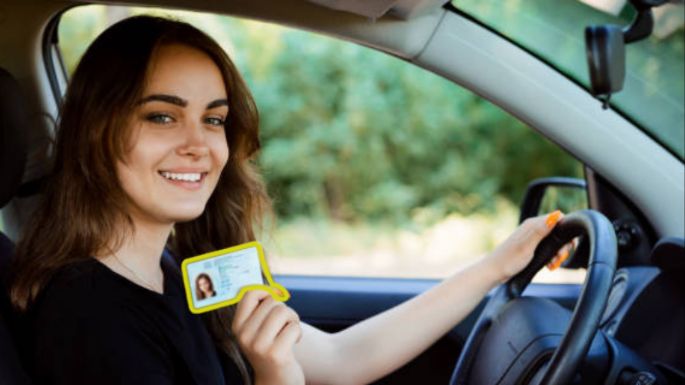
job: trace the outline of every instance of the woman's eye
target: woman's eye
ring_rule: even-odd
[[[174,120],[171,116],[166,114],[155,113],[153,114],[147,115],[146,120],[147,120],[153,123],[160,124],[169,124],[173,122]]]
[[[217,117],[209,117],[205,119],[205,122],[210,125],[223,127],[225,124],[225,119]]]

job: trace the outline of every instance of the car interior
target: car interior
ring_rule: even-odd
[[[583,162],[585,180],[549,179],[532,181],[521,207],[521,220],[537,214],[546,187],[572,184],[586,191],[589,209],[574,214],[543,247],[556,248],[578,236],[581,244],[567,266],[588,268],[584,284],[530,284],[532,276],[546,264],[541,250],[529,267],[511,281],[491,292],[465,320],[409,364],[377,382],[381,384],[685,384],[685,169],[682,156],[670,150],[616,108],[603,109],[599,100],[584,86],[458,8],[460,3],[435,0],[267,0],[218,2],[210,0],[118,0],[116,4],[209,12],[288,26],[359,44],[395,57],[443,77],[496,104]],[[62,0],[7,0],[0,5],[0,168],[5,179],[0,188],[3,230],[0,234],[0,278],[5,281],[13,250],[50,166],[50,145],[68,77],[60,56],[57,30],[62,13],[89,2]],[[436,279],[293,275],[276,275],[276,280],[291,292],[290,304],[304,321],[329,332],[336,332],[413,297],[437,283]],[[6,289],[0,290],[0,384],[15,385],[32,383],[20,356],[22,343]]]

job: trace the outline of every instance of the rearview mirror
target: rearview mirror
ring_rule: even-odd
[[[587,57],[592,90],[593,95],[608,96],[619,91],[623,88],[625,75],[625,49],[623,29],[619,26],[613,25],[599,25],[597,26],[590,26],[585,29],[585,36]]]
[[[629,0],[636,11],[636,15],[631,24],[625,28],[615,25],[602,25],[586,27],[585,31],[586,51],[591,83],[591,92],[603,102],[603,108],[608,108],[609,99],[612,94],[620,91],[623,87],[625,75],[625,45],[634,42],[647,38],[652,32],[654,24],[652,8],[663,4],[668,0]]]

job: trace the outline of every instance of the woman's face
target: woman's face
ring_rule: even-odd
[[[198,284],[201,291],[206,294],[210,294],[211,292],[211,285],[208,279],[204,277],[202,277],[198,280]]]
[[[117,162],[117,174],[123,189],[130,199],[130,214],[136,222],[141,221],[164,224],[186,221],[196,218],[201,214],[218,181],[220,174],[228,159],[229,151],[224,130],[224,123],[228,115],[227,93],[220,70],[208,56],[200,51],[184,45],[167,45],[160,48],[152,59],[148,71],[148,78],[142,97],[129,120],[132,129],[131,142],[124,162]]]

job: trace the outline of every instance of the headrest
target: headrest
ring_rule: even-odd
[[[20,185],[25,166],[27,150],[27,126],[28,116],[23,93],[18,83],[10,73],[0,67],[0,175],[3,175],[3,181],[0,185],[0,208],[6,205],[12,198]]]

